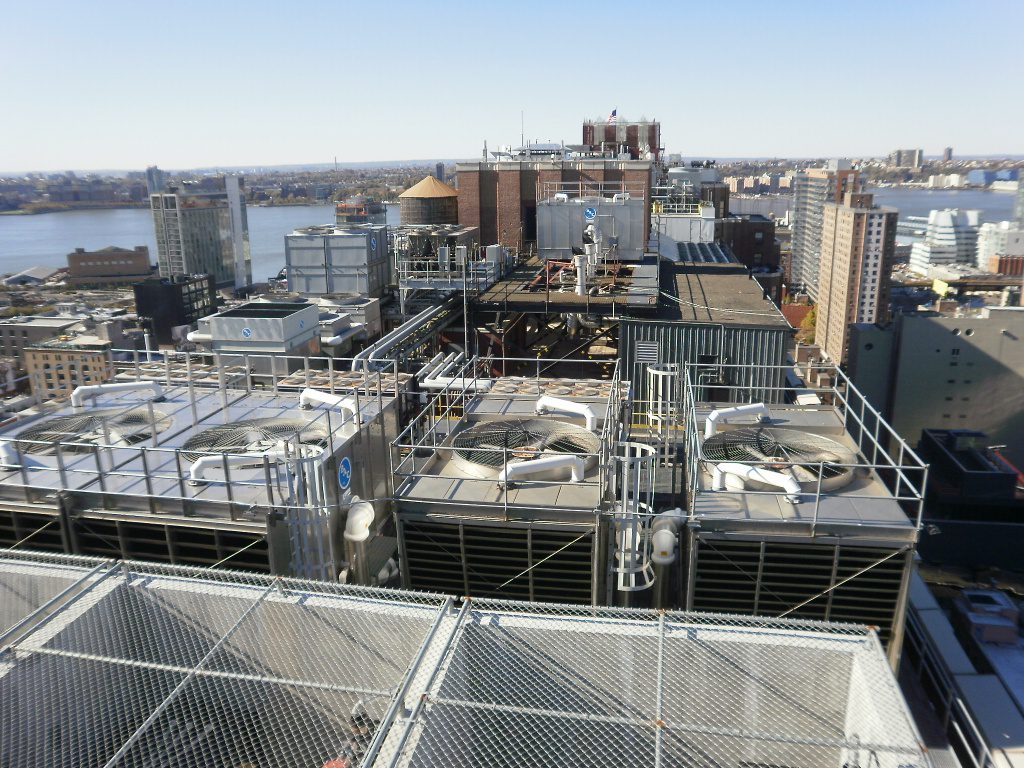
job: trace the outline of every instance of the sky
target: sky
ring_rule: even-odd
[[[479,157],[486,139],[490,148],[519,143],[521,112],[527,140],[580,142],[583,118],[604,118],[615,107],[621,119],[658,118],[666,151],[690,157],[782,157],[881,156],[898,147],[922,148],[932,155],[951,145],[957,154],[1024,154],[1024,99],[1019,98],[1024,66],[1016,36],[1024,21],[1022,0],[793,1],[559,2],[366,2],[177,0],[165,3],[65,0],[34,2],[0,1],[0,36],[4,65],[0,83],[0,171],[209,167]]]

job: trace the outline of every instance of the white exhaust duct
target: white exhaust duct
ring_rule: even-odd
[[[316,403],[338,408],[351,415],[354,422],[358,427],[360,423],[358,408],[355,398],[333,394],[310,388],[306,388],[300,393],[299,408],[304,409],[311,409]]]
[[[764,403],[753,403],[729,408],[715,410],[708,414],[706,419],[704,436],[706,440],[716,434],[718,425],[726,423],[737,417],[751,415],[759,415],[758,421],[768,421],[770,417],[770,411]]]
[[[802,490],[799,482],[794,478],[783,473],[754,466],[729,462],[715,464],[713,470],[713,489],[717,491],[726,490],[726,477],[730,476],[763,483],[781,488],[786,492],[786,499],[793,504],[799,503]]]
[[[572,482],[577,483],[584,481],[585,465],[584,459],[573,454],[560,454],[545,456],[530,460],[507,464],[498,476],[498,485],[503,486],[518,477],[522,477],[557,468],[570,468]]]
[[[71,398],[72,407],[81,407],[86,399],[105,393],[128,391],[143,389],[150,389],[153,393],[153,401],[162,401],[164,397],[162,387],[156,381],[138,381],[134,382],[112,383],[79,386],[73,392]]]
[[[593,431],[597,429],[597,416],[593,409],[590,405],[545,395],[537,400],[535,409],[537,414],[541,415],[553,411],[558,411],[571,413],[584,416],[587,429]]]

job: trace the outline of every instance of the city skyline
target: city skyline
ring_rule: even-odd
[[[991,32],[1024,20],[1021,5],[995,0],[970,6],[954,2],[843,6],[795,2],[769,10],[749,1],[718,8],[667,5],[632,19],[614,4],[594,3],[586,12],[531,3],[517,6],[515,16],[503,16],[494,6],[455,2],[431,7],[396,1],[386,17],[367,6],[308,3],[286,10],[264,2],[235,6],[185,3],[158,17],[133,4],[19,6],[6,9],[6,52],[18,75],[5,83],[0,169],[8,172],[107,169],[240,167],[393,160],[478,157],[486,140],[491,149],[525,139],[577,142],[583,118],[602,118],[616,108],[620,119],[657,118],[662,122],[665,151],[693,156],[766,157],[882,156],[899,146],[923,147],[932,156],[953,145],[958,156],[1015,154],[1021,150],[1015,128],[1024,116],[1024,107],[1005,96],[1004,82],[1019,67],[1013,47],[992,45]],[[973,105],[999,103],[998,119],[982,119]],[[954,46],[957,56],[934,56],[935,45]],[[339,45],[322,45],[324,31],[337,30]],[[612,24],[618,53],[606,52]]]

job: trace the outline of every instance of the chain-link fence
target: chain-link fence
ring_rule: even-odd
[[[875,635],[866,629],[845,625],[619,609],[599,609],[479,600],[456,605],[444,597],[131,562],[91,561],[0,552],[0,586],[19,597],[18,608],[3,612],[0,630],[0,766],[311,766],[640,766],[926,766],[926,759]]]

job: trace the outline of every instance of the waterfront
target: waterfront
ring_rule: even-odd
[[[119,210],[88,210],[17,216],[0,216],[0,274],[10,274],[32,266],[62,267],[67,265],[66,255],[77,247],[96,249],[112,245],[129,248],[139,245],[149,246],[152,263],[157,259],[153,219],[148,209],[123,209]],[[334,220],[333,204],[307,206],[247,207],[254,279],[258,282],[276,275],[284,265],[284,235],[298,227],[330,223]],[[388,206],[388,220],[390,224],[398,224],[398,205]]]

